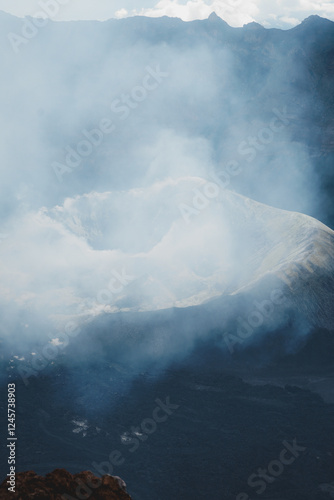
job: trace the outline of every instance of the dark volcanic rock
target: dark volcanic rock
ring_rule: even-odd
[[[35,472],[31,471],[16,474],[16,484],[15,493],[8,491],[7,479],[0,485],[0,499],[27,500],[25,499],[44,500],[74,500],[80,498],[85,498],[91,500],[131,500],[131,497],[127,494],[125,482],[117,477],[105,475],[101,479],[94,476],[91,472],[87,471],[72,475],[64,469],[57,469],[43,477],[37,475]]]

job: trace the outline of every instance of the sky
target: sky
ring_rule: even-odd
[[[334,2],[318,0],[279,0],[268,2],[268,0],[164,0],[157,1],[153,0],[126,0],[17,0],[0,0],[0,10],[22,17],[26,15],[34,16],[42,11],[40,7],[57,2],[57,13],[53,20],[106,20],[112,18],[120,18],[138,15],[157,17],[163,16],[178,17],[186,21],[197,19],[206,19],[213,11],[231,25],[237,27],[255,21],[268,28],[275,27],[287,29],[297,25],[308,16],[316,14],[334,21]]]

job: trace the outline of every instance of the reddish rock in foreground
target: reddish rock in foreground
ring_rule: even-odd
[[[126,491],[126,485],[120,478],[106,475],[101,478],[98,478],[88,471],[83,472],[73,475],[68,472],[64,469],[57,469],[43,477],[38,475],[32,471],[20,473],[16,474],[16,482],[15,493],[8,491],[7,479],[0,485],[0,500],[25,500],[29,499],[38,500],[76,500],[80,499],[91,500],[132,500]]]

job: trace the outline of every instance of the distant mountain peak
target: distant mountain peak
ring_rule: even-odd
[[[318,15],[310,15],[310,16],[306,18],[301,22],[304,23],[312,22],[322,20],[324,19]]]
[[[265,29],[262,25],[254,21],[244,25],[243,28],[248,29],[259,29],[263,30]]]
[[[212,21],[215,20],[223,20],[216,14],[217,13],[213,11],[210,15],[208,19]]]
[[[209,22],[218,24],[218,22],[220,26],[222,26],[230,28],[230,25],[220,17],[215,13],[217,12],[212,12],[208,18],[208,20]]]
[[[329,24],[334,24],[333,22],[326,18],[324,18],[318,15],[311,15],[302,21],[301,25],[305,26],[316,25],[314,24],[320,25]]]

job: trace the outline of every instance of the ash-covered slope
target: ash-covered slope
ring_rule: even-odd
[[[152,247],[147,251],[129,255],[130,248],[125,249],[125,267],[150,270],[149,275],[145,274],[128,285],[115,301],[115,310],[134,311],[162,309],[200,305],[213,298],[255,292],[267,287],[266,283],[269,279],[283,282],[281,288],[285,290],[294,306],[307,317],[310,322],[322,326],[334,325],[332,308],[334,267],[334,232],[319,221],[302,214],[288,212],[264,205],[227,190],[222,190],[214,201],[197,195],[205,191],[205,181],[197,179],[187,179],[187,185],[190,193],[198,193],[192,200],[200,208],[188,213],[188,208],[196,206],[189,204],[179,205],[186,217],[171,221],[170,227],[162,238],[152,242]],[[174,196],[179,194],[181,183],[174,188]]]
[[[234,234],[235,250],[240,257],[240,266],[242,270],[236,282],[230,284],[232,294],[261,287],[261,281],[265,280],[269,275],[283,281],[284,285],[282,289],[298,312],[305,316],[310,323],[321,327],[334,328],[334,311],[332,306],[334,289],[334,232],[323,224],[316,220],[303,214],[284,211],[263,205],[235,194],[226,193],[226,201],[222,203],[233,215],[233,225],[231,229]],[[244,238],[245,245],[242,244]],[[239,252],[237,247],[239,242]]]
[[[98,316],[88,321],[84,331],[85,343],[92,346],[92,353],[101,349],[93,344],[99,339],[114,360],[132,361],[135,352],[136,363],[158,362],[164,364],[183,356],[200,340],[213,340],[224,349],[234,352],[236,344],[245,345],[264,340],[279,331],[287,332],[289,344],[295,347],[314,328],[334,329],[333,303],[334,289],[333,231],[315,219],[298,213],[292,213],[266,206],[224,189],[216,199],[186,224],[183,218],[174,221],[166,235],[145,254],[126,255],[125,268],[150,269],[150,275],[145,274],[127,285],[112,306],[100,307]],[[203,180],[194,179],[192,187],[203,191],[205,185]],[[77,358],[81,359],[81,347],[73,346]],[[201,242],[205,242],[205,252],[201,253]],[[219,246],[213,248],[211,242],[218,242]]]
[[[93,325],[110,321],[117,324],[120,314],[124,322],[156,325],[157,317],[169,318],[169,328],[189,332],[189,336],[206,334],[212,328],[225,328],[228,322],[244,311],[248,314],[254,310],[254,301],[262,302],[279,293],[284,298],[264,322],[271,330],[294,314],[307,325],[332,329],[334,324],[333,312],[334,232],[312,217],[267,206],[215,185],[208,191],[207,181],[199,178],[182,178],[140,189],[119,192],[94,193],[66,200],[65,204],[26,219],[19,228],[21,237],[30,242],[23,248],[14,248],[12,241],[5,239],[1,251],[7,266],[2,275],[2,285],[26,311],[25,319],[30,333],[34,319],[30,305],[39,306],[43,314],[46,302],[50,320],[56,325],[53,342],[57,344],[57,339],[70,320],[91,330]],[[45,242],[43,258],[36,262],[39,241]],[[34,331],[26,342],[34,343]],[[205,197],[209,192],[217,194],[214,198]],[[93,295],[88,294],[94,281]],[[57,277],[65,274],[66,278],[61,281]],[[160,206],[156,199],[164,200]],[[159,205],[159,213],[153,210]],[[118,206],[125,207],[120,213]]]

